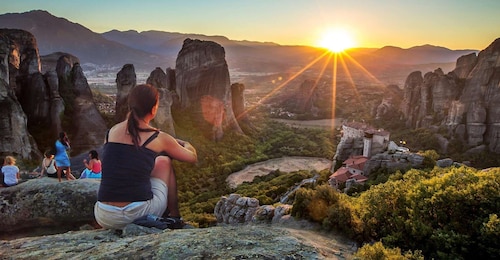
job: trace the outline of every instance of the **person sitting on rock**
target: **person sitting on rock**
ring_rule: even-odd
[[[150,121],[156,116],[159,104],[159,93],[156,88],[148,84],[142,84],[133,88],[129,94],[128,99],[129,112],[126,120],[115,125],[107,132],[102,157],[102,177],[98,193],[98,200],[95,205],[94,210],[96,222],[104,228],[115,229],[122,229],[133,221],[151,215],[162,216],[162,220],[168,223],[167,228],[174,229],[183,228],[185,224],[180,216],[178,201],[176,178],[171,160],[176,160],[193,163],[197,162],[197,154],[195,148],[188,142],[176,139],[168,134],[150,126]]]
[[[1,169],[1,171],[4,177],[3,178],[3,184],[8,187],[16,185],[20,182],[21,177],[20,176],[20,172],[19,168],[15,165],[16,161],[15,157],[10,156],[6,156],[4,160],[4,164]]]
[[[89,178],[99,179],[102,177],[101,168],[101,162],[98,156],[98,154],[96,150],[92,150],[89,152],[89,156],[90,160],[88,161],[84,158],[83,162],[86,168],[85,168],[80,177],[80,179]]]
[[[48,177],[57,178],[57,169],[56,162],[54,158],[54,155],[51,154],[50,151],[46,151],[44,154],[44,158],[42,161],[40,176],[42,176],[47,175]]]

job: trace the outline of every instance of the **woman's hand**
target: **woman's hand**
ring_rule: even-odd
[[[176,139],[177,143],[182,146],[185,147],[185,145],[187,142],[180,139]]]

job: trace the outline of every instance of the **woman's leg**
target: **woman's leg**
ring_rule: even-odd
[[[66,170],[66,174],[67,180],[73,180],[77,179],[71,174],[71,169],[69,166]]]
[[[57,173],[58,181],[61,182],[61,178],[62,172],[63,169],[61,167],[57,167]]]
[[[167,199],[167,209],[169,212],[169,216],[174,217],[180,217],[179,207],[178,202],[178,197],[176,179],[175,174],[173,169],[172,162],[170,158],[166,156],[158,156],[155,162],[155,166],[150,177],[154,177],[163,180],[167,186],[168,190]]]

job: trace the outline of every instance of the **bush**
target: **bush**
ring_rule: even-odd
[[[403,256],[399,248],[386,248],[381,242],[377,242],[371,245],[369,244],[365,245],[356,252],[353,259],[360,260],[384,260],[388,259],[395,260],[407,260],[411,259],[418,260],[423,260],[424,258],[420,251],[411,252],[411,251],[406,252]]]

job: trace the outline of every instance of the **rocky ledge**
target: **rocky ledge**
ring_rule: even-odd
[[[174,230],[162,230],[130,224],[121,231],[98,229],[94,228],[93,206],[96,200],[99,181],[91,180],[59,181],[51,178],[42,178],[29,180],[14,187],[0,188],[0,254],[0,259],[231,259],[345,259],[351,257],[356,248],[354,243],[341,237],[322,233],[317,225],[303,220],[295,220],[289,214],[291,205],[258,205],[258,200],[234,194],[221,198],[214,211],[219,223],[217,227]]]
[[[202,229],[160,230],[153,228],[147,228],[131,224],[121,232],[106,230],[71,231],[67,233],[47,236],[23,238],[7,241],[0,241],[0,259],[349,259],[352,255],[353,249],[348,243],[313,231],[301,230],[265,225],[253,225],[221,226]]]

